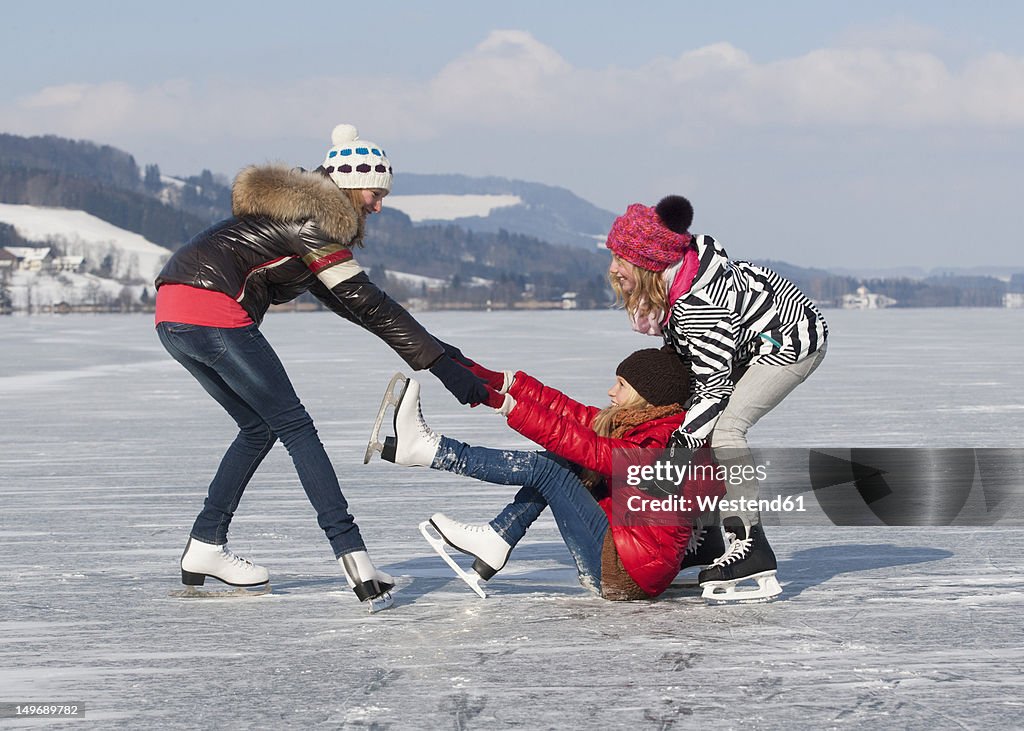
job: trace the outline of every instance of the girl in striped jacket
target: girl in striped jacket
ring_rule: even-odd
[[[636,331],[661,337],[691,364],[693,391],[684,420],[670,441],[684,452],[697,449],[710,438],[717,462],[725,464],[753,464],[746,437],[747,430],[817,369],[825,354],[828,329],[822,313],[796,286],[769,268],[730,259],[722,245],[710,236],[689,234],[694,209],[686,198],[671,195],[652,207],[634,203],[614,222],[606,244],[613,254],[608,276]],[[725,553],[699,575],[706,596],[720,600],[769,599],[781,591],[775,577],[776,562],[755,508],[721,516],[730,543]],[[727,488],[730,503],[756,502],[758,485],[755,478]],[[757,580],[757,590],[736,591],[736,583],[744,578]]]

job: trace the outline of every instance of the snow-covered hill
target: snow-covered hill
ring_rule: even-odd
[[[396,175],[394,192],[385,200],[385,205],[401,211],[410,217],[414,223],[441,223],[452,224],[475,231],[495,233],[501,230],[533,237],[552,243],[591,249],[602,245],[616,214],[597,207],[563,188],[537,183],[494,177],[475,178],[466,176],[407,173]]]
[[[0,221],[12,225],[21,237],[30,241],[55,245],[66,255],[86,257],[86,269],[96,269],[109,257],[108,268],[113,278],[121,280],[140,280],[151,282],[171,252],[167,249],[151,242],[140,235],[120,228],[80,210],[0,203]]]
[[[426,220],[454,220],[467,217],[487,217],[494,209],[518,205],[524,201],[517,195],[467,194],[460,195],[450,194],[422,194],[420,195],[389,195],[385,204],[407,214],[415,224]]]

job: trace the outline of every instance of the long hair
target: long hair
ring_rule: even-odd
[[[362,189],[341,189],[353,206],[358,217],[358,226],[356,235],[349,244],[350,247],[364,247],[365,223],[368,215],[364,208],[365,203],[362,197]]]
[[[348,248],[363,247],[364,243],[365,225],[367,214],[364,208],[365,203],[362,198],[361,192],[363,189],[353,188],[355,189],[343,188],[340,191],[352,205],[356,214],[357,220],[357,230],[355,236],[350,241],[345,244]],[[322,165],[312,171],[330,179],[330,176],[325,167]]]
[[[634,390],[628,400],[621,404],[608,406],[598,413],[591,422],[591,427],[596,434],[601,437],[610,437],[616,425],[616,416],[624,411],[645,409],[651,405]],[[580,474],[580,479],[585,486],[592,489],[598,485],[604,480],[604,476],[595,470],[583,469]]]
[[[611,286],[616,296],[616,302],[625,309],[631,318],[638,316],[644,316],[651,312],[665,311],[668,306],[668,295],[662,272],[652,271],[632,264],[636,280],[636,287],[627,296],[622,290],[617,279],[609,271],[608,278]],[[613,254],[614,261],[623,262],[621,258]]]
[[[620,412],[628,410],[640,410],[652,405],[634,390],[629,399],[624,403],[610,405],[598,413],[591,422],[592,429],[599,437],[610,437],[615,425],[615,418]]]

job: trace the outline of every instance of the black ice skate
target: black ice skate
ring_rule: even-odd
[[[725,541],[721,526],[714,525],[703,529],[695,526],[681,564],[681,571],[698,566],[702,567],[710,565],[725,554],[726,550]]]
[[[744,523],[727,521],[726,528],[730,542],[728,550],[709,567],[700,572],[698,579],[703,591],[702,597],[708,600],[724,602],[765,601],[777,596],[782,590],[776,578],[777,561],[760,524],[751,525],[748,536]],[[743,580],[754,580],[759,588],[738,590],[736,585]]]

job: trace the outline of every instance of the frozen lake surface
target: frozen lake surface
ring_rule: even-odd
[[[451,475],[361,461],[369,426],[390,374],[405,365],[381,343],[331,314],[273,313],[264,326],[317,425],[372,554],[385,569],[403,578],[392,610],[370,616],[348,590],[283,448],[276,446],[250,485],[232,527],[231,546],[270,568],[274,592],[262,598],[196,601],[168,597],[179,585],[177,560],[217,462],[234,433],[233,424],[157,343],[150,316],[0,317],[0,702],[84,702],[86,721],[1,721],[2,727],[189,728],[905,728],[910,729],[1014,727],[1024,708],[1024,564],[1019,527],[768,527],[784,593],[770,605],[706,606],[693,588],[676,587],[656,602],[612,604],[583,590],[551,518],[541,519],[481,600],[454,578],[421,538],[416,524],[437,510],[473,522],[489,518],[513,492]],[[755,446],[1019,447],[1024,401],[1024,311],[934,310],[826,313],[833,333],[828,358],[814,376],[750,433]],[[539,312],[535,313],[424,313],[427,327],[493,368],[522,368],[590,403],[604,404],[614,367],[625,354],[658,341],[631,333],[619,312]],[[434,429],[489,446],[529,447],[490,411],[459,407],[429,374],[422,379],[424,412]]]

